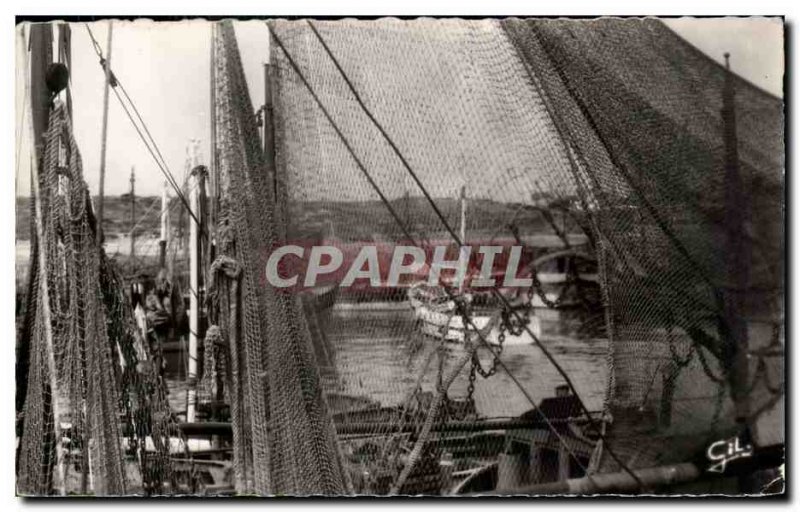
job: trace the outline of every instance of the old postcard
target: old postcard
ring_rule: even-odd
[[[784,494],[785,390],[784,20],[780,17],[700,18],[312,18],[19,20],[16,29],[16,490],[20,496],[441,496],[664,495],[771,496]]]

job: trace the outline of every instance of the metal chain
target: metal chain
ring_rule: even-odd
[[[474,391],[474,376],[477,371],[480,375],[485,379],[494,375],[497,371],[499,362],[499,358],[503,351],[506,334],[511,326],[511,321],[508,312],[504,311],[501,315],[501,319],[498,336],[498,347],[496,351],[492,350],[493,356],[492,363],[487,371],[481,365],[476,351],[473,355],[471,362],[471,367],[470,384],[472,389],[469,391]],[[467,326],[467,319],[464,317],[464,325]],[[465,328],[465,337],[467,332]],[[526,320],[530,318],[527,316]]]
[[[473,354],[470,369],[469,379],[467,391],[467,399],[472,402],[474,399],[475,383],[477,374],[476,371],[478,365],[479,367],[479,361],[477,361],[477,354]]]
[[[567,295],[567,290],[576,285],[579,279],[578,273],[575,264],[569,266],[567,273],[567,279],[560,294],[554,301],[549,299],[546,294],[538,277],[538,272],[534,267],[532,270],[532,279],[531,294],[536,293],[547,307],[551,309],[557,309],[562,305]]]

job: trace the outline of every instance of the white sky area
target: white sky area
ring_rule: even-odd
[[[176,179],[183,180],[187,149],[194,139],[198,142],[200,160],[205,162],[209,153],[210,105],[209,93],[210,25],[203,21],[155,23],[140,20],[114,22],[111,67],[135,103]],[[783,29],[780,20],[759,18],[728,18],[724,19],[683,18],[666,20],[666,24],[705,53],[722,63],[724,51],[731,52],[732,70],[763,89],[782,98],[784,61],[783,48]],[[97,193],[99,178],[104,76],[83,23],[72,25],[72,56],[71,85],[74,113],[74,133],[82,153],[84,174],[93,194]],[[131,166],[136,168],[136,195],[159,195],[165,180],[112,93],[110,97],[105,195],[117,195],[128,191]],[[263,21],[235,22],[235,30],[254,109],[263,103],[263,65],[268,59],[268,31]],[[23,48],[18,37],[16,76],[16,119],[17,140],[16,195],[29,195],[30,156],[29,133],[29,112],[22,124],[25,84]],[[89,24],[105,54],[108,22],[101,21]]]

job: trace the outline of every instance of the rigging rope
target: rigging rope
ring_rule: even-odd
[[[192,210],[189,202],[183,194],[161,153],[157,145],[134,103],[125,90],[120,80],[115,76],[108,65],[110,76],[113,76],[112,85],[119,85],[130,104],[130,108],[134,111],[141,124],[141,129],[138,123],[134,120],[133,116],[117,90],[114,86],[111,87],[121,106],[137,132],[153,159],[164,176],[172,187],[188,213],[194,221],[200,228],[201,236],[208,237],[207,231],[207,227],[202,224]],[[100,60],[100,65],[104,70],[106,67],[102,51],[94,37],[90,27],[86,23],[85,26],[90,36],[95,51]]]

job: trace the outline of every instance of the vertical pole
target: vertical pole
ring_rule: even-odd
[[[135,210],[136,206],[135,187],[135,168],[131,167],[130,184],[130,203],[131,201],[130,222],[131,227],[130,234],[130,252],[131,270],[135,270],[135,238],[136,216]]]
[[[71,30],[69,24],[65,23],[60,23],[58,26],[59,56],[58,60],[67,66],[68,70],[72,70],[71,63]],[[66,105],[69,118],[72,120],[72,113],[73,115],[71,92],[69,85],[68,85],[65,92],[66,98]]]
[[[745,427],[749,413],[748,382],[750,382],[748,354],[748,327],[745,315],[745,299],[749,283],[750,257],[749,241],[744,231],[749,208],[749,202],[743,185],[739,167],[737,132],[736,127],[734,77],[730,70],[729,54],[725,53],[726,74],[723,95],[723,107],[722,111],[725,152],[725,203],[725,224],[727,231],[727,254],[728,288],[725,294],[725,318],[728,329],[726,344],[726,362],[730,370],[732,400],[735,404],[737,421]]]
[[[201,267],[200,262],[201,248],[201,231],[203,227],[192,218],[190,222],[190,317],[189,350],[187,406],[186,422],[194,422],[196,418],[197,396],[196,388],[197,378],[198,344],[200,333],[199,313],[200,297],[200,279]],[[192,170],[193,191],[191,199],[191,209],[196,218],[202,223],[204,217],[202,213],[203,207],[201,201],[204,195],[206,168],[199,165]]]
[[[211,199],[210,204],[209,231],[211,232],[210,241],[211,247],[209,251],[211,259],[215,256],[212,252],[216,242],[215,237],[218,212],[219,188],[219,181],[217,165],[216,140],[216,64],[215,37],[216,23],[211,23],[210,60],[210,126],[209,149],[209,167],[210,193]]]
[[[189,246],[190,252],[190,314],[189,345],[187,405],[186,422],[194,422],[196,418],[196,389],[198,340],[197,335],[199,324],[199,303],[198,299],[199,287],[199,269],[198,260],[199,252],[198,248],[199,238],[198,224],[189,216],[190,232]],[[198,212],[198,194],[197,188],[199,179],[196,169],[192,171],[191,206],[192,213],[196,216]]]
[[[44,146],[44,135],[47,130],[49,119],[49,109],[50,95],[46,83],[46,72],[52,61],[52,29],[49,23],[31,23],[30,28],[30,51],[31,55],[30,78],[31,104],[33,124],[34,145],[37,157],[41,159]]]
[[[107,43],[107,49],[104,66],[105,70],[105,81],[101,143],[101,154],[99,180],[99,189],[98,212],[97,219],[100,242],[102,243],[104,239],[103,225],[104,213],[104,193],[106,162],[108,118],[108,111],[109,95],[111,83],[111,63],[112,43],[113,21],[109,20]]]
[[[159,253],[159,266],[161,270],[166,270],[166,251],[168,239],[169,225],[169,209],[168,184],[165,180],[162,189],[161,205],[160,228]]]

